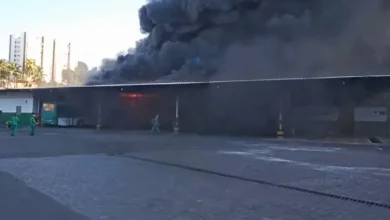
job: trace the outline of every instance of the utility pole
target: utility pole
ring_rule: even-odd
[[[27,34],[25,31],[23,34],[23,48],[21,48],[23,52],[22,53],[22,70],[24,74],[25,71],[25,67],[27,56]]]
[[[71,56],[71,43],[70,43],[66,46],[68,47],[67,60],[67,69],[70,70],[71,68],[70,62]]]
[[[52,69],[51,78],[51,82],[54,83],[55,81],[55,62],[56,46],[56,42],[54,38],[53,43],[53,49],[52,64]]]
[[[13,35],[10,35],[9,42],[9,60],[8,60],[10,63],[13,62],[12,56],[10,56],[15,54],[11,52],[14,51],[14,46],[15,48],[13,41],[14,43]]]
[[[43,62],[44,58],[44,36],[42,36],[41,41],[41,58],[40,56],[41,60],[40,64],[43,69],[43,65],[44,61]]]

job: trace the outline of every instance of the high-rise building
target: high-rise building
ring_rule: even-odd
[[[26,57],[26,43],[27,39],[26,32],[24,32],[21,36],[17,37],[13,35],[10,35],[9,50],[9,62],[15,63],[21,68],[23,68]]]
[[[10,35],[9,50],[9,62],[16,63],[21,70],[23,70],[26,59],[30,59],[34,60],[36,65],[41,66],[43,70],[45,81],[52,81],[61,82],[62,78],[61,74],[63,69],[71,68],[70,65],[71,61],[70,60],[70,43],[68,42],[56,40],[56,39],[43,36],[35,37],[30,36],[25,32],[20,35],[21,36]]]

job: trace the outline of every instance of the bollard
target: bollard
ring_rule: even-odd
[[[284,131],[279,129],[278,128],[277,135],[278,140],[279,139],[283,139],[284,133]]]
[[[278,140],[279,139],[283,139],[284,134],[283,127],[283,120],[282,113],[280,110],[279,115],[279,124],[277,132],[276,132]]]
[[[176,118],[174,122],[174,134],[178,134],[180,129],[179,122],[179,118]]]

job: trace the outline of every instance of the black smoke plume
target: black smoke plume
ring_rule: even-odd
[[[390,17],[388,0],[151,0],[139,10],[139,15],[141,31],[149,35],[137,43],[135,48],[130,49],[126,55],[121,55],[115,60],[105,60],[99,70],[88,78],[86,84],[95,84],[118,83],[132,81],[158,81],[227,80],[290,77],[301,77],[384,74],[390,67],[390,31],[388,23]]]

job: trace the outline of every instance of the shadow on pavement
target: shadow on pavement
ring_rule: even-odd
[[[9,174],[0,171],[0,197],[1,195],[0,204],[1,210],[0,215],[1,219],[18,220],[26,219],[37,220],[66,220],[70,219],[75,220],[86,220],[89,219],[71,210],[47,196],[27,186],[22,182],[16,179]]]

